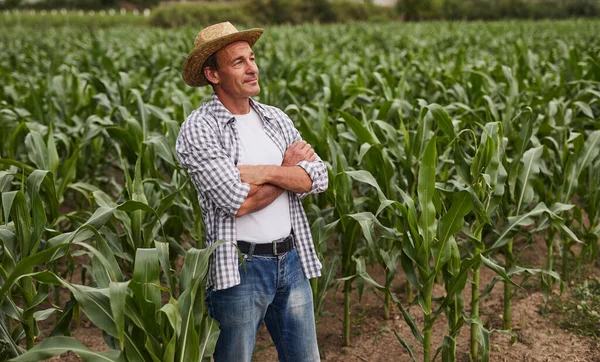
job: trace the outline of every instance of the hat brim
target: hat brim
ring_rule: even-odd
[[[241,31],[218,38],[205,43],[193,49],[187,58],[183,66],[182,73],[183,78],[186,84],[193,87],[199,87],[209,85],[208,81],[204,75],[202,67],[208,57],[225,46],[234,42],[241,41],[247,41],[251,48],[260,37],[264,30],[259,28],[252,29]]]

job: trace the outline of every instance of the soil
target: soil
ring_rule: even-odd
[[[346,362],[371,361],[410,361],[409,354],[394,335],[394,330],[404,339],[413,345],[414,354],[418,361],[423,359],[422,351],[396,306],[392,311],[390,319],[386,320],[384,316],[382,296],[367,287],[359,303],[357,292],[353,292],[352,312],[351,345],[346,347],[343,341],[343,302],[342,283],[336,288],[332,288],[327,295],[322,314],[317,324],[317,333],[322,361],[342,361]],[[544,302],[539,286],[539,278],[533,277],[524,283],[525,289],[516,288],[513,300],[513,335],[492,332],[490,339],[491,361],[573,361],[600,362],[600,341],[589,337],[584,337],[563,329],[553,322],[559,317],[552,312],[541,313]],[[503,306],[503,283],[497,283],[490,294],[480,301],[480,315],[483,322],[491,329],[501,330]],[[103,340],[101,331],[84,318],[81,325],[72,324],[71,334],[92,350],[108,350]],[[253,361],[277,361],[277,352],[264,325],[259,328]],[[522,251],[518,265],[528,267],[544,265],[546,250],[543,240],[537,239],[532,246]],[[457,361],[469,361],[469,325],[464,325],[458,338]],[[447,331],[446,319],[441,315],[432,329],[432,357]],[[403,292],[405,280],[400,270],[392,287],[407,307]],[[488,268],[481,268],[481,290],[496,276]],[[419,306],[414,304],[410,309],[418,327],[422,327],[423,315]],[[376,281],[383,282],[385,272],[377,267],[367,270]],[[79,361],[78,357],[70,353],[55,357],[51,361]],[[465,309],[470,312],[470,283],[463,292]],[[600,279],[600,268],[595,267],[584,277]],[[442,296],[444,291],[442,285],[435,285],[434,296]],[[549,298],[559,298],[558,285]]]

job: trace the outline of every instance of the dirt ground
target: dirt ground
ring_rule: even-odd
[[[342,334],[343,314],[343,295],[341,285],[339,290],[330,290],[324,308],[324,312],[317,325],[317,331],[322,361],[368,362],[410,361],[410,356],[394,335],[393,330],[397,331],[399,335],[413,345],[416,359],[420,361],[423,357],[422,351],[417,343],[399,311],[395,309],[390,320],[385,320],[382,301],[373,291],[365,291],[361,303],[354,302],[352,313],[351,346],[344,347]],[[510,344],[511,336],[506,334],[494,333],[490,336],[491,361],[573,361],[600,362],[600,341],[595,341],[589,337],[578,336],[561,328],[552,322],[553,314],[542,315],[539,308],[545,304],[539,288],[531,286],[523,290],[517,290],[513,303],[513,330],[516,336],[514,344]],[[495,329],[502,329],[503,297],[503,284],[497,283],[491,293],[480,302],[481,319]],[[277,353],[265,328],[261,326],[254,361],[277,361]],[[469,361],[469,325],[464,325],[458,338],[457,361]],[[442,315],[436,322],[432,331],[432,355],[440,344],[447,330],[446,320]],[[538,259],[541,265],[546,251],[542,250],[526,250],[523,257],[531,259],[527,264]],[[481,269],[481,285],[483,289],[496,275],[488,269]],[[411,307],[410,312],[415,318],[418,327],[422,327],[423,316],[418,305]],[[470,310],[470,283],[464,292],[465,309]],[[377,281],[382,282],[384,276],[383,271],[375,269],[369,272]],[[600,271],[597,267],[588,277],[600,279]],[[437,296],[443,295],[442,285],[436,285],[434,292]],[[531,279],[528,284],[537,283],[538,279]],[[557,297],[558,290],[555,290],[552,297]],[[403,295],[402,289],[398,287],[399,295]]]
[[[343,305],[342,284],[338,288],[329,290],[317,328],[320,353],[323,361],[342,361],[346,362],[371,361],[411,361],[408,353],[396,338],[393,330],[413,345],[417,360],[422,360],[422,351],[398,310],[394,309],[389,320],[385,319],[381,297],[366,287],[360,304],[355,291],[352,311],[351,346],[345,348],[342,335]],[[511,345],[511,335],[492,332],[490,339],[491,361],[573,361],[600,362],[600,342],[588,337],[582,337],[563,329],[551,321],[557,317],[551,313],[542,314],[539,309],[544,303],[537,278],[531,278],[524,289],[517,289],[513,301],[513,320],[514,344]],[[503,286],[499,282],[487,297],[481,300],[480,309],[481,319],[493,329],[501,329],[502,321]],[[93,350],[107,350],[100,330],[85,319],[78,327],[73,321],[72,335]],[[259,330],[253,361],[277,361],[277,352],[264,325]],[[544,242],[536,242],[534,246],[523,251],[520,265],[531,267],[543,265],[546,253]],[[464,325],[458,338],[457,361],[469,361],[469,325]],[[442,314],[432,329],[432,357],[447,331],[446,321]],[[496,275],[488,269],[482,267],[481,284],[482,290]],[[409,309],[412,316],[420,328],[424,318],[417,304]],[[404,278],[400,271],[394,284],[398,295],[403,299]],[[379,268],[372,268],[368,271],[375,280],[382,281],[385,273]],[[79,361],[76,356],[70,353],[50,360],[55,361]],[[471,284],[467,284],[464,294],[465,309],[469,310]],[[586,278],[600,279],[600,269],[595,267]],[[442,285],[436,285],[435,295],[440,297],[443,293]],[[550,298],[557,298],[557,289]]]

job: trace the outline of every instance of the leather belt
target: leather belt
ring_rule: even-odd
[[[271,255],[276,256],[284,254],[290,251],[294,248],[294,236],[295,235],[291,234],[285,238],[276,240],[269,243],[254,243],[241,240],[236,241],[239,249],[240,249],[241,253],[249,254],[251,249],[251,245],[254,244],[254,249],[252,253],[254,255]]]

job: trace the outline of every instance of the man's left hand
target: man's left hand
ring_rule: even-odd
[[[240,177],[242,182],[247,183],[253,185],[262,185],[266,182],[265,179],[265,167],[261,165],[238,165],[237,167],[240,173]]]

